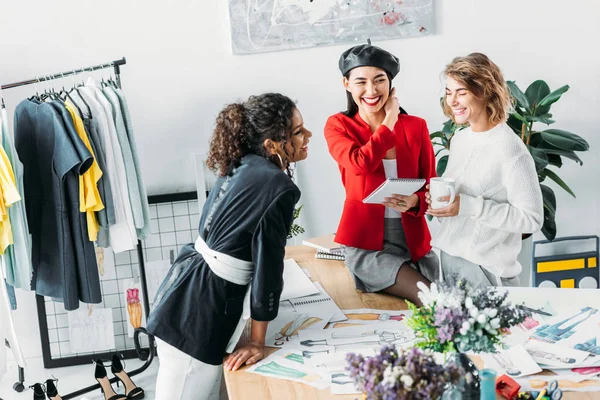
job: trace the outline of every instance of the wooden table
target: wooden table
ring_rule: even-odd
[[[315,259],[315,249],[305,246],[288,246],[286,250],[286,258],[293,258],[301,267],[309,270],[312,280],[320,282],[327,292],[341,309],[353,309],[366,308],[388,310],[404,310],[408,308],[404,301],[396,297],[384,294],[363,293],[356,291],[353,280],[342,262],[329,260]],[[308,399],[329,400],[353,400],[360,397],[357,395],[332,395],[329,388],[322,390],[315,389],[307,385],[279,379],[269,378],[256,374],[243,372],[245,367],[235,372],[224,372],[228,395],[230,400],[265,400],[269,399],[278,400]],[[564,392],[563,400],[578,399],[587,400],[600,399],[600,393]],[[278,349],[268,348],[267,355]]]

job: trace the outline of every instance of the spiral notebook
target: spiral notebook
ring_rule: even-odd
[[[426,181],[425,179],[386,179],[383,183],[364,199],[363,198],[363,203],[372,203],[379,204],[383,202],[385,197],[391,197],[392,194],[398,194],[407,196],[412,194],[423,187]]]
[[[344,261],[345,257],[343,253],[339,253],[335,252],[335,253],[330,252],[326,252],[319,250],[315,253],[315,258],[318,259],[322,259],[337,260]]]
[[[318,282],[314,282],[315,286],[319,289],[319,294],[298,298],[280,302],[280,310],[300,312],[308,314],[313,312],[324,313],[331,313],[332,316],[329,322],[338,322],[347,320],[346,316]]]

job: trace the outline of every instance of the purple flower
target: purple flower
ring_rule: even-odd
[[[348,363],[346,368],[357,387],[364,392],[369,400],[398,400],[439,398],[444,391],[448,384],[455,384],[459,379],[461,371],[456,365],[441,366],[434,361],[432,353],[415,348],[398,350],[393,347],[387,346],[381,348],[379,354],[366,358],[360,355],[348,354],[346,358]]]

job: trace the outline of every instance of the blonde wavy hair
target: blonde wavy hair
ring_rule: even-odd
[[[477,97],[485,100],[485,105],[489,118],[489,122],[494,125],[505,122],[514,105],[514,100],[507,86],[500,68],[485,55],[481,53],[472,53],[467,56],[454,58],[451,63],[447,65],[444,71],[444,75],[451,77],[462,84]],[[442,100],[442,107],[445,115],[454,121],[454,116],[451,109],[446,102],[446,94]]]

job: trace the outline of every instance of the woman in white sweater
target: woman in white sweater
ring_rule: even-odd
[[[456,123],[467,127],[457,132],[452,139],[448,164],[443,177],[454,178],[457,195],[454,202],[442,208],[427,210],[432,215],[439,218],[441,226],[431,245],[441,250],[441,264],[444,277],[451,280],[465,280],[475,286],[519,286],[518,276],[522,269],[517,257],[521,249],[521,234],[537,232],[543,224],[543,200],[534,162],[525,145],[506,123],[512,99],[500,69],[484,54],[474,53],[464,57],[457,57],[445,68],[446,88],[443,103],[444,113]],[[428,192],[425,199],[431,204],[431,199]],[[448,197],[439,201],[449,201]]]

